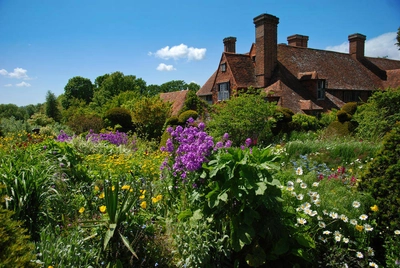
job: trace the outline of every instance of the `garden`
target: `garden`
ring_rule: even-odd
[[[352,104],[318,118],[307,115],[295,115],[252,94],[244,94],[211,109],[209,119],[192,110],[179,118],[168,118],[162,126],[162,138],[149,138],[132,131],[114,128],[78,132],[60,124],[49,125],[37,134],[24,130],[5,131],[10,121],[3,120],[0,141],[0,231],[0,267],[322,267],[396,267],[400,265],[400,130],[398,106],[400,98],[399,89],[386,93],[378,93],[367,103],[360,105]],[[231,114],[239,109],[243,112],[232,120]],[[249,114],[265,120],[248,120]]]

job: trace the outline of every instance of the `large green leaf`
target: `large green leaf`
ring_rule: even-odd
[[[139,259],[135,252],[131,246],[129,242],[126,237],[125,237],[120,233],[119,233],[122,240],[124,244],[134,256],[138,259]]]
[[[104,239],[104,250],[105,250],[111,238],[113,237],[117,224],[113,223],[111,223],[110,225],[109,223],[108,230],[106,232]]]

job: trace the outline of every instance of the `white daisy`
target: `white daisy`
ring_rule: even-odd
[[[371,225],[367,224],[365,224],[364,227],[365,231],[369,232],[373,230],[373,227]]]
[[[338,213],[334,212],[330,212],[329,215],[332,219],[337,219],[338,217]]]
[[[369,266],[371,267],[375,267],[378,268],[379,267],[376,263],[372,262],[369,262]]]
[[[325,235],[327,235],[331,234],[331,231],[327,230],[325,231],[323,231],[324,236]]]
[[[353,207],[355,208],[359,208],[360,206],[360,202],[356,201],[355,200],[352,204]]]
[[[287,184],[288,187],[293,186],[294,186],[294,183],[292,181],[288,181]]]
[[[321,228],[325,228],[326,226],[326,225],[323,221],[319,221],[318,224],[319,227]]]
[[[301,175],[299,176],[303,175],[303,171],[301,167],[298,167],[296,170],[296,175]]]
[[[360,220],[364,220],[368,219],[368,216],[366,214],[362,214],[359,218]]]
[[[301,183],[303,181],[299,178],[297,178],[296,181],[296,183]]]
[[[345,236],[342,240],[343,242],[347,244],[348,242],[349,244],[349,238],[345,238]]]
[[[288,186],[287,189],[289,191],[293,191],[294,189],[294,187],[292,186]]]
[[[348,222],[348,219],[346,215],[342,214],[341,216],[340,214],[340,219],[344,222]]]
[[[312,187],[318,187],[319,186],[319,182],[314,182],[312,185]]]
[[[307,223],[307,221],[303,218],[297,218],[297,223],[303,225]]]
[[[374,252],[373,248],[369,247],[367,249],[368,256],[374,256],[375,255]]]
[[[361,252],[357,252],[356,255],[356,257],[361,258],[363,258],[364,257],[362,253]]]
[[[355,225],[357,225],[357,220],[353,219],[351,219],[350,222],[350,224]]]
[[[300,184],[300,186],[302,189],[306,189],[307,188],[307,184],[303,182]]]
[[[298,200],[303,200],[304,196],[303,194],[298,194],[297,197]]]
[[[396,235],[400,235],[400,230],[395,230],[394,233]]]

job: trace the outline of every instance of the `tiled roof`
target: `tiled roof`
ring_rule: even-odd
[[[213,95],[211,90],[216,76],[218,70],[216,70],[212,75],[206,82],[197,92],[196,94],[199,96]]]
[[[286,67],[292,74],[296,75],[300,73],[316,71],[318,74],[319,79],[326,79],[327,83],[327,88],[334,89],[346,89],[373,90],[382,87],[382,80],[370,70],[349,54],[320,50],[296,47],[280,44],[278,47],[278,61]],[[373,62],[369,61],[374,66]]]
[[[233,79],[234,79],[238,88],[246,88],[250,86],[256,87],[256,79],[255,75],[254,64],[251,58],[247,55],[243,54],[225,53],[226,60],[231,70],[233,75]]]
[[[160,98],[164,101],[172,103],[172,111],[171,115],[173,116],[177,116],[179,113],[179,112],[183,107],[184,103],[186,99],[187,94],[189,90],[183,90],[181,91],[177,91],[173,92],[163,93],[160,94]]]

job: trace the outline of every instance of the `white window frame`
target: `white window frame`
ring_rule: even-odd
[[[226,72],[226,63],[222,63],[221,66],[221,72]]]
[[[222,101],[230,99],[229,98],[229,82],[224,82],[226,83],[222,83],[218,84],[218,101]]]

